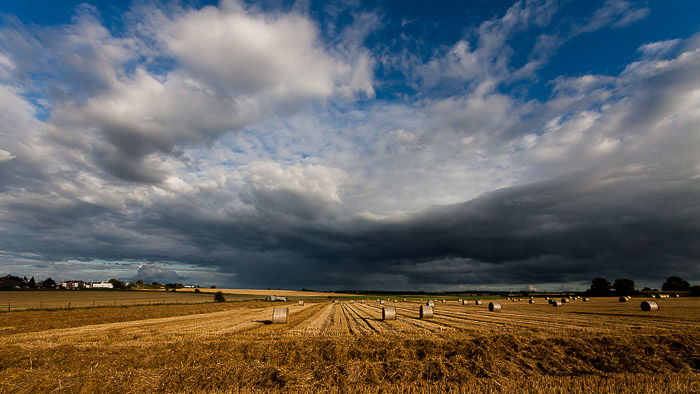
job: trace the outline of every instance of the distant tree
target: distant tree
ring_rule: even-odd
[[[653,290],[649,287],[644,287],[641,291],[645,292],[649,292]]]
[[[35,281],[35,277],[34,279],[33,275],[29,281],[29,287],[32,288],[36,288],[37,286]]]
[[[114,279],[109,279],[108,282],[112,284],[115,289],[122,289],[126,288],[126,284],[124,282],[113,278]]]
[[[224,292],[218,291],[214,294],[214,300],[217,302],[226,302],[226,299],[223,293]]]
[[[610,294],[611,287],[611,283],[606,279],[601,277],[598,277],[593,279],[588,293],[594,296],[606,296]]]
[[[144,282],[141,280],[135,280],[137,281],[130,282],[128,286],[130,288],[140,289],[144,287]]]
[[[56,286],[56,282],[50,277],[40,282],[39,285],[42,288],[55,288]]]
[[[633,280],[625,278],[615,279],[613,286],[615,290],[617,295],[624,296],[631,295],[635,293],[635,284]]]
[[[211,289],[215,289],[217,287],[215,285],[211,285],[210,287]]]
[[[679,277],[674,276],[666,279],[665,283],[663,283],[662,288],[663,291],[685,291],[689,290],[691,286],[689,282],[683,280]]]
[[[700,296],[700,285],[693,285],[695,286],[691,286],[689,289],[688,295],[691,296],[696,297]]]
[[[165,284],[165,289],[168,290],[172,290],[185,287],[184,286],[184,285],[180,283],[169,283]]]

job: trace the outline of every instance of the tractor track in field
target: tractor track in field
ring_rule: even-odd
[[[380,330],[371,323],[367,317],[363,317],[353,304],[349,304],[353,306],[348,306],[348,304],[344,304],[348,310],[350,315],[353,316],[352,319],[359,320],[358,319],[362,321],[371,332],[369,333],[379,334]]]

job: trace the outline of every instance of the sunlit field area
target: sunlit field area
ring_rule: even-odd
[[[643,312],[639,304],[649,298],[633,298],[626,303],[611,297],[574,300],[555,308],[542,298],[521,301],[491,300],[501,305],[501,311],[489,311],[488,302],[463,304],[456,300],[435,303],[433,318],[419,318],[419,308],[425,301],[343,299],[339,300],[306,299],[302,306],[297,302],[265,302],[258,300],[217,303],[179,304],[8,312],[0,313],[0,386],[7,392],[99,390],[100,385],[115,391],[164,391],[313,390],[322,389],[372,391],[379,389],[413,391],[432,389],[569,391],[612,390],[624,392],[697,392],[700,388],[700,299],[672,298],[657,300],[659,311]],[[289,316],[286,324],[271,324],[274,307],[288,307]],[[382,320],[383,307],[394,307],[397,320]],[[129,292],[103,292],[118,299]],[[92,292],[75,292],[88,297]]]
[[[75,291],[0,291],[0,311],[11,311],[31,309],[51,309],[55,308],[64,309],[89,307],[122,306],[180,303],[187,304],[191,303],[212,302],[212,296],[190,292],[142,291],[83,290]]]

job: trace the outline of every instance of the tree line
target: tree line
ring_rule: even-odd
[[[30,278],[10,275],[0,277],[0,289],[8,290],[9,289],[53,289],[60,288],[59,284],[50,277],[44,280],[37,282],[33,276]],[[106,281],[112,285],[114,289],[162,289],[174,291],[185,287],[182,283],[168,283],[162,284],[158,282],[152,282],[148,283],[141,280],[137,280],[132,282],[126,282],[113,278]],[[78,283],[77,289],[81,289],[87,287],[84,281],[69,281]],[[194,286],[198,288],[200,286]]]
[[[585,293],[594,296],[609,296],[614,294],[620,296],[626,296],[636,294],[640,292],[635,288],[635,281],[625,278],[616,279],[613,283],[602,277],[598,277],[593,279],[589,289]],[[696,285],[692,286],[690,283],[677,276],[673,276],[666,279],[666,281],[662,284],[661,291],[668,292],[687,292],[691,296],[700,296],[700,286]],[[646,287],[640,291],[645,292],[653,291],[658,292],[659,290]]]

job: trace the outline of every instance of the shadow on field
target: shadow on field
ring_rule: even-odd
[[[262,323],[266,325],[268,325],[273,324],[272,320],[256,320],[253,322]]]

